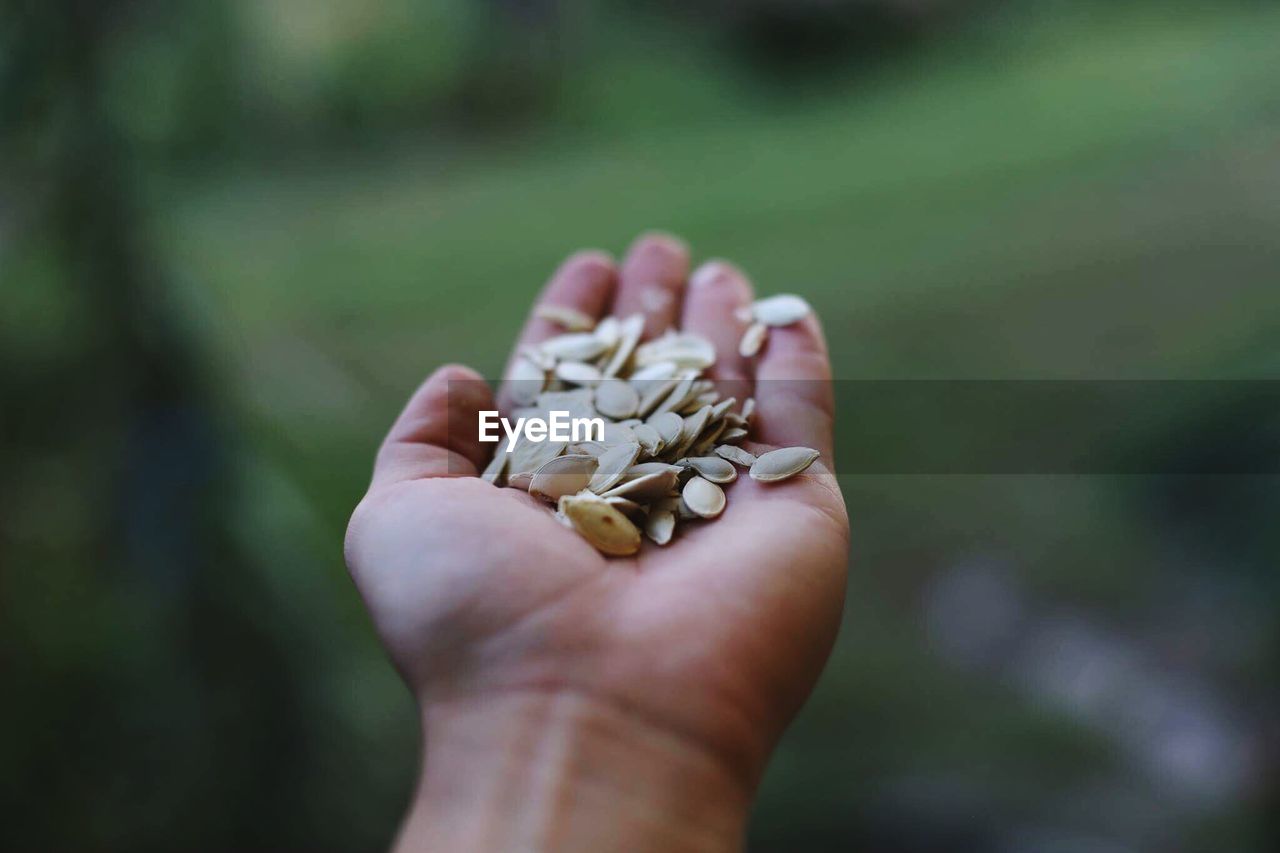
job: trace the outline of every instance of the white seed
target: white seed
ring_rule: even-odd
[[[628,378],[633,384],[673,378],[679,370],[679,365],[671,361],[662,361],[649,364],[632,372]]]
[[[646,388],[642,391],[637,413],[648,418],[660,402],[664,400],[677,385],[677,380],[673,379],[657,380],[645,384]]]
[[[559,335],[542,342],[539,346],[543,352],[562,360],[587,361],[598,356],[607,349],[607,345],[592,333],[581,332]]]
[[[546,375],[544,370],[524,356],[516,358],[512,365],[508,386],[512,401],[518,405],[530,405],[536,400],[545,387]]]
[[[566,411],[570,417],[595,417],[597,413],[592,403],[593,395],[593,390],[589,388],[578,388],[572,390],[544,392],[538,396],[537,411],[522,414],[531,415],[545,418],[550,411]]]
[[[620,322],[615,316],[607,316],[597,324],[594,331],[595,336],[605,345],[606,349],[612,349],[618,342],[620,335]]]
[[[498,484],[504,474],[510,457],[504,449],[499,448],[495,452],[493,458],[489,463],[481,474],[481,478],[492,484]]]
[[[704,369],[714,364],[716,357],[714,345],[709,341],[701,336],[689,333],[670,333],[657,339],[638,346],[635,352],[635,361],[637,366],[642,368],[652,364],[667,362],[675,362],[679,367]]]
[[[643,332],[644,324],[644,316],[640,314],[633,314],[620,322],[619,337],[616,347],[602,371],[605,376],[616,376],[629,360]]]
[[[603,494],[604,497],[626,497],[633,500],[646,502],[665,495],[675,486],[678,480],[677,472],[670,470],[659,470],[621,483]]]
[[[759,322],[750,325],[744,333],[739,344],[739,355],[744,358],[751,358],[758,354],[764,345],[768,332],[768,326]]]
[[[726,500],[723,490],[717,485],[699,476],[695,476],[686,483],[681,493],[682,500],[691,511],[703,518],[713,518],[719,515],[725,508]]]
[[[676,515],[668,510],[656,510],[650,512],[645,522],[644,532],[652,541],[659,545],[665,545],[669,543],[674,532],[676,521]]]
[[[629,517],[633,517],[642,513],[643,509],[642,505],[625,497],[615,496],[604,496],[605,502]]]
[[[711,406],[706,404],[695,413],[684,419],[678,441],[668,451],[669,455],[676,458],[684,455],[692,444],[696,442],[706,425],[710,416]]]
[[[557,377],[567,383],[577,385],[593,385],[601,381],[602,377],[600,371],[594,366],[585,362],[564,361],[557,365],[555,372]]]
[[[626,482],[658,472],[667,471],[678,474],[682,471],[682,466],[659,461],[650,461],[635,464],[629,467],[625,473],[622,481]]]
[[[684,421],[682,417],[674,413],[664,412],[650,417],[647,423],[659,433],[665,445],[672,445],[679,439],[683,426]]]
[[[701,477],[713,483],[722,484],[732,482],[737,479],[737,469],[728,461],[719,457],[690,457],[680,460],[678,464],[691,468]]]
[[[576,494],[587,487],[598,466],[597,458],[589,455],[562,455],[545,463],[534,473],[529,488],[529,493],[534,496],[555,503],[561,496]]]
[[[522,437],[517,442],[510,454],[510,460],[508,464],[509,476],[526,473],[531,474],[548,461],[560,455],[566,448],[568,442],[559,442],[550,440],[538,442],[526,440]]]
[[[775,482],[784,480],[803,471],[819,457],[818,451],[804,447],[786,447],[761,454],[752,465],[749,472],[752,479],[763,482]]]
[[[695,371],[684,373],[668,396],[654,409],[654,413],[659,413],[667,411],[678,411],[692,395],[693,384],[697,375]]]
[[[756,405],[750,397],[735,412],[736,398],[724,397],[704,371],[716,361],[715,345],[698,334],[671,330],[643,344],[644,315],[602,318],[599,322],[572,306],[542,305],[535,308],[535,316],[558,324],[567,330],[533,347],[520,347],[507,378],[513,418],[548,418],[551,412],[565,412],[574,418],[601,418],[605,426],[601,440],[568,442],[518,440],[509,453],[500,447],[481,475],[487,482],[528,490],[534,497],[557,504],[553,516],[607,555],[636,554],[642,535],[661,545],[670,542],[682,520],[718,517],[727,506],[722,486],[738,479],[737,465],[749,468],[754,480],[775,482],[802,472],[819,454],[808,448],[786,448],[757,456],[735,445],[748,436]],[[757,356],[768,340],[769,327],[797,322],[811,311],[804,299],[786,294],[761,300],[735,314],[748,327],[738,349],[744,357]]]
[[[619,420],[630,418],[636,411],[639,405],[639,395],[629,381],[614,379],[603,382],[597,387],[595,397],[595,408],[601,414]]]
[[[593,318],[577,309],[567,306],[542,303],[536,306],[534,310],[534,316],[543,319],[559,324],[570,332],[589,331],[595,327],[596,323]]]
[[[605,492],[621,481],[626,472],[635,462],[640,450],[639,443],[629,443],[612,446],[598,457],[598,467],[589,484],[589,489],[597,494]]]
[[[662,448],[664,443],[661,436],[653,426],[642,423],[631,428],[636,441],[641,445],[642,455],[654,456],[658,454]]]
[[[591,440],[572,443],[568,449],[568,453],[579,454],[583,454],[597,457],[604,453],[610,446],[601,441],[592,441]]]
[[[722,418],[732,407],[736,402],[736,397],[729,397],[716,403],[712,406],[711,419],[716,420]]]
[[[714,452],[720,457],[729,461],[748,468],[756,462],[757,458],[755,455],[737,446],[723,444],[716,447]]]
[[[518,354],[531,362],[546,372],[553,371],[556,363],[556,358],[535,346],[522,346],[519,350]]]
[[[756,301],[751,308],[755,320],[768,326],[785,326],[797,322],[812,312],[811,306],[802,298],[793,294],[781,294]]]

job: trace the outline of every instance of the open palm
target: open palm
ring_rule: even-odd
[[[607,558],[554,519],[548,507],[520,490],[494,487],[476,476],[494,446],[476,441],[477,412],[496,406],[475,372],[454,365],[440,369],[417,391],[380,451],[371,488],[352,518],[347,539],[348,565],[392,659],[422,703],[535,691],[577,695],[696,743],[750,779],[757,777],[773,743],[810,691],[831,647],[842,608],[849,526],[831,465],[831,395],[825,344],[814,318],[775,331],[763,355],[751,361],[736,355],[743,324],[734,313],[753,298],[743,274],[725,263],[708,264],[688,279],[688,251],[674,238],[652,234],[637,241],[620,267],[599,252],[574,255],[552,278],[540,299],[593,315],[645,313],[647,338],[675,324],[712,340],[719,356],[710,378],[752,388],[758,402],[755,436],[768,446],[802,444],[821,450],[822,459],[802,475],[777,485],[762,485],[744,476],[727,488],[728,507],[716,522],[689,524],[664,548],[647,542],[634,558]],[[535,343],[559,330],[536,317],[527,324],[520,343]]]

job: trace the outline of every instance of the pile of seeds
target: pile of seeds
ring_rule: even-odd
[[[737,445],[749,435],[755,406],[753,399],[721,398],[712,381],[701,376],[717,360],[714,345],[696,334],[674,331],[642,344],[643,316],[595,320],[569,307],[543,305],[536,315],[560,324],[566,332],[519,352],[505,386],[516,408],[510,416],[548,418],[551,412],[567,412],[570,418],[601,418],[605,425],[603,440],[567,441],[531,441],[522,435],[509,450],[501,446],[481,476],[491,483],[519,488],[556,506],[555,516],[605,554],[623,556],[638,552],[642,533],[659,545],[667,544],[684,521],[718,518],[727,504],[723,485],[737,480],[737,465],[747,468],[752,479],[765,483],[780,482],[805,470],[820,454],[807,447],[787,447],[756,456]],[[765,345],[768,327],[799,322],[811,309],[799,296],[781,295],[757,301],[750,309],[749,327],[739,348],[743,356],[752,357]]]

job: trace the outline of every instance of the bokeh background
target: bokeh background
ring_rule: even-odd
[[[0,643],[0,846],[21,850],[373,850],[387,844],[408,797],[418,749],[411,702],[382,656],[341,563],[341,535],[385,426],[421,376],[447,359],[496,374],[534,291],[563,254],[586,245],[619,251],[643,228],[680,232],[699,254],[734,257],[766,292],[801,291],[822,313],[839,379],[1269,379],[1280,369],[1280,7],[1270,2],[1027,0],[226,0],[4,0],[0,14]],[[775,756],[751,825],[753,850],[1242,851],[1273,849],[1280,831],[1276,477],[848,475],[841,478],[856,529],[846,624],[824,681]],[[1247,412],[1214,411],[1193,423],[1171,414],[1148,425],[1162,453],[1204,455]]]

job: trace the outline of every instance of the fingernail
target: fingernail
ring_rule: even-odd
[[[713,260],[705,263],[696,270],[691,278],[690,284],[694,287],[706,287],[722,275],[727,272],[727,266],[721,261]]]

